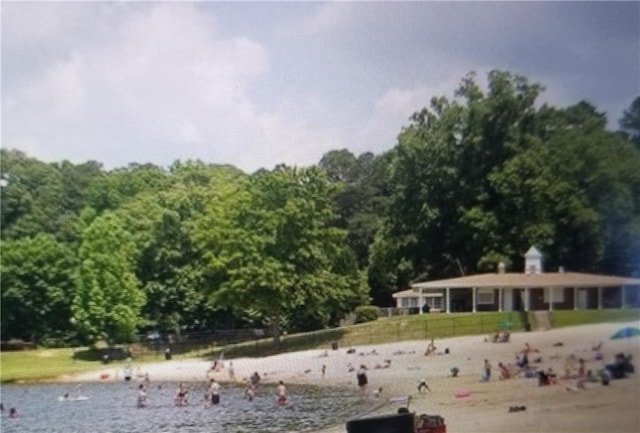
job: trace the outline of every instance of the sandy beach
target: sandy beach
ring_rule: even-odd
[[[540,432],[551,433],[582,432],[630,433],[640,431],[640,374],[614,381],[607,387],[597,383],[587,383],[585,389],[575,388],[576,379],[561,379],[557,385],[539,387],[537,379],[520,377],[507,380],[499,380],[498,362],[514,364],[516,355],[527,344],[540,351],[530,356],[530,360],[541,357],[541,362],[532,364],[542,369],[552,368],[560,377],[564,375],[566,358],[570,355],[585,359],[587,370],[596,371],[614,360],[615,354],[621,352],[633,355],[636,369],[640,358],[640,338],[610,340],[612,333],[626,326],[640,326],[638,322],[600,324],[524,333],[512,333],[509,343],[495,343],[484,341],[489,336],[470,336],[436,340],[437,355],[424,356],[428,341],[410,341],[380,345],[354,347],[356,353],[347,353],[348,348],[303,351],[260,358],[224,359],[224,368],[214,373],[208,372],[213,360],[181,360],[132,365],[134,373],[148,373],[151,381],[204,381],[211,376],[222,382],[241,381],[257,370],[264,381],[353,387],[357,388],[355,371],[361,364],[366,366],[369,381],[367,397],[381,406],[377,413],[394,413],[401,404],[396,402],[402,397],[410,397],[410,410],[418,414],[438,414],[445,417],[448,433],[479,432]],[[104,380],[122,380],[122,364],[59,379],[68,382],[88,382]],[[485,358],[492,364],[492,378],[487,382],[480,381]],[[345,432],[344,420],[336,420],[336,426],[325,433]],[[432,391],[418,392],[418,383],[424,378]],[[601,342],[602,360],[595,360],[596,352],[591,348]],[[527,410],[509,413],[510,406],[525,406]],[[459,369],[458,377],[451,377],[450,369],[454,367]],[[228,374],[231,361],[234,374],[233,380]],[[387,360],[391,361],[388,368],[382,368]],[[321,371],[324,364],[326,368],[324,378]]]

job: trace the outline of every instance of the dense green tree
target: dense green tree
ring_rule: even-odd
[[[49,337],[68,337],[73,329],[70,322],[70,306],[74,290],[72,275],[76,264],[74,252],[65,245],[57,241],[52,235],[41,233],[34,237],[3,241],[0,270],[2,275],[1,293],[2,325],[2,339],[16,338],[38,342]]]
[[[281,322],[295,310],[303,310],[319,318],[325,326],[337,313],[348,311],[353,305],[363,301],[365,293],[355,262],[344,244],[345,232],[333,226],[332,188],[323,173],[315,169],[294,169],[279,166],[272,172],[253,175],[247,194],[234,196],[238,199],[230,207],[237,217],[232,220],[220,218],[230,225],[226,239],[220,239],[218,245],[220,253],[211,259],[224,281],[212,296],[213,301],[222,306],[252,309],[267,319],[271,325],[275,345],[279,344]]]
[[[634,99],[631,105],[623,114],[620,124],[621,129],[627,134],[630,139],[635,145],[638,150],[640,150],[640,95]]]
[[[132,163],[127,168],[120,168],[104,173],[94,178],[88,188],[86,204],[96,210],[100,213],[106,210],[114,210],[142,192],[157,192],[162,190],[167,187],[170,181],[169,173],[162,168],[151,164],[145,164],[141,165]]]
[[[44,163],[34,158],[29,157],[20,151],[0,149],[0,162],[2,181],[2,187],[0,188],[1,226],[2,239],[17,239],[23,237],[33,237],[41,233],[48,233],[63,241],[69,241],[76,240],[78,236],[76,222],[76,215],[66,207],[65,198],[65,190],[62,173],[53,165]]]
[[[380,216],[385,204],[387,180],[387,170],[390,159],[387,155],[377,157],[370,153],[365,153],[356,158],[352,153],[345,149],[338,151],[331,151],[324,155],[317,166],[325,171],[330,181],[336,186],[335,205],[338,226],[347,230],[347,241],[357,258],[360,269],[365,269],[368,264],[371,244],[380,225]]]
[[[623,139],[606,129],[606,117],[586,101],[563,109],[535,105],[542,87],[506,72],[495,71],[489,74],[487,91],[481,89],[472,74],[464,78],[454,100],[434,97],[430,106],[415,114],[410,125],[404,129],[394,150],[390,181],[391,201],[386,211],[386,222],[374,246],[369,278],[373,290],[390,292],[405,287],[413,279],[445,277],[491,270],[502,260],[521,270],[522,255],[531,244],[544,249],[546,264],[552,268],[562,265],[574,270],[594,270],[630,274],[640,241],[638,229],[638,153]]]
[[[104,338],[108,343],[128,341],[132,339],[140,322],[140,312],[145,303],[145,296],[134,273],[135,244],[130,233],[125,229],[121,220],[114,213],[106,213],[96,219],[82,232],[82,242],[78,255],[79,263],[75,276],[76,290],[72,306],[74,322],[81,336],[90,344]]]

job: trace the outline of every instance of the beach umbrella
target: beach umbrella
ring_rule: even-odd
[[[612,341],[613,340],[618,339],[622,339],[636,337],[640,336],[640,329],[635,327],[626,327],[619,330],[611,336]]]

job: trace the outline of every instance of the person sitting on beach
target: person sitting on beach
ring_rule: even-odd
[[[506,331],[501,334],[501,335],[498,342],[505,343],[510,341],[510,333],[507,331]]]
[[[584,378],[586,375],[586,369],[585,360],[582,358],[580,358],[578,362],[579,362],[578,374],[578,378]]]
[[[175,402],[177,406],[184,406],[187,404],[188,400],[189,392],[186,386],[182,381],[179,385],[178,389],[174,398]]]
[[[434,343],[434,340],[433,337],[428,345],[424,355],[426,356],[437,353],[436,352],[436,347]]]
[[[374,368],[377,369],[383,369],[390,368],[391,364],[391,360],[390,359],[386,359],[388,360],[385,360],[383,365],[377,364],[376,365]]]
[[[574,372],[576,369],[576,365],[577,359],[575,355],[574,354],[570,354],[566,359],[564,365],[565,372],[565,376],[566,378],[570,378],[574,376]]]
[[[546,372],[542,371],[538,371],[538,382],[539,386],[543,386],[557,384],[557,377],[556,375],[550,367]]]
[[[492,338],[492,342],[495,343],[499,342],[500,337],[500,333],[499,330],[496,329],[495,333]]]
[[[525,352],[523,352],[522,357],[519,357],[516,364],[519,368],[524,369],[529,365],[528,354]]]
[[[513,377],[510,370],[509,370],[507,366],[506,366],[501,362],[499,362],[498,366],[500,369],[501,374],[500,377],[501,380],[511,379]]]

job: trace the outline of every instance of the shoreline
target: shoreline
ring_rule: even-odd
[[[487,343],[481,335],[448,338],[434,341],[440,354],[448,347],[449,354],[423,356],[428,341],[410,341],[356,347],[356,353],[348,354],[347,349],[325,350],[316,349],[257,358],[226,359],[220,371],[206,375],[213,361],[201,359],[176,360],[140,364],[132,363],[135,381],[140,381],[135,372],[148,373],[151,381],[171,381],[202,382],[211,377],[226,385],[241,383],[257,370],[265,383],[276,383],[281,380],[288,384],[348,387],[356,389],[356,372],[361,364],[366,365],[369,383],[367,393],[372,402],[380,401],[381,407],[369,415],[394,413],[400,405],[393,400],[410,397],[409,409],[417,415],[424,413],[443,416],[450,432],[542,432],[548,433],[589,432],[627,433],[640,430],[640,377],[638,373],[626,379],[612,381],[610,386],[603,386],[599,383],[588,383],[585,390],[573,391],[575,380],[561,380],[558,385],[539,387],[536,379],[520,378],[499,381],[498,362],[513,363],[516,355],[527,343],[538,349],[542,362],[536,365],[543,369],[551,368],[562,377],[566,357],[571,354],[586,360],[586,367],[594,372],[613,361],[615,354],[621,352],[632,354],[635,361],[640,360],[640,339],[610,340],[610,336],[618,329],[628,326],[639,326],[637,322],[584,325],[541,331],[512,333],[509,343]],[[122,365],[60,377],[52,381],[58,383],[116,381],[122,380]],[[485,358],[492,364],[492,379],[488,382],[480,382]],[[322,433],[344,433],[344,420],[336,420],[336,425]],[[604,360],[596,360],[592,347],[600,342]],[[417,386],[421,380],[426,380],[432,392],[418,392]],[[515,413],[507,412],[512,405],[526,406],[526,411]],[[450,370],[453,366],[460,370],[458,377],[450,377]],[[322,376],[322,365],[326,365],[326,375]],[[382,392],[377,396],[372,392],[380,388]],[[235,376],[231,378],[229,372],[231,365]],[[391,364],[384,369],[386,359]]]

